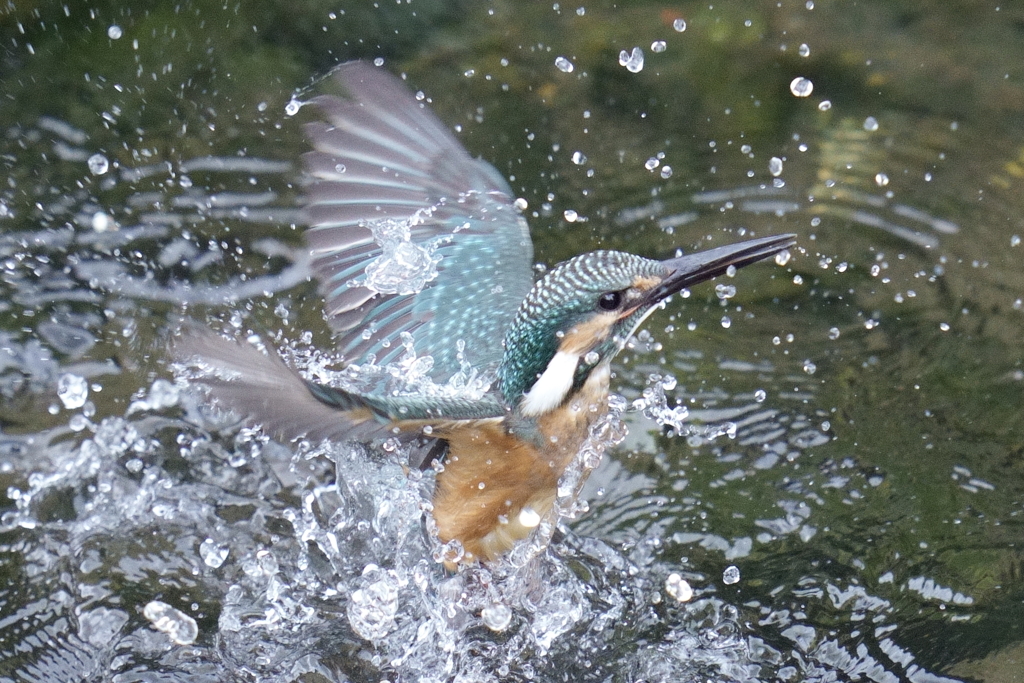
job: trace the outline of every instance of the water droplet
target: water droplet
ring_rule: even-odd
[[[571,209],[566,209],[563,213],[564,218],[568,223],[576,222],[578,218],[578,214],[575,210]]]
[[[624,50],[620,51],[619,60],[619,64],[632,73],[638,73],[643,69],[644,63],[644,54],[641,48],[638,46],[633,48],[631,53]]]
[[[799,46],[798,50],[798,54],[802,57],[808,57],[810,54],[810,47],[805,43]]]
[[[116,228],[115,222],[111,216],[104,212],[100,211],[93,214],[91,221],[91,226],[94,231],[99,232],[104,232]]]
[[[661,168],[660,175],[663,179],[667,179],[671,177],[673,173],[672,166],[666,165]]]
[[[781,175],[783,171],[783,160],[778,157],[773,157],[769,160],[768,167],[769,171],[772,176],[777,177]]]
[[[875,181],[878,186],[883,187],[889,185],[889,177],[884,173],[880,172],[875,175]]]
[[[565,73],[572,73],[574,70],[574,64],[570,60],[563,56],[560,56],[555,59],[555,66],[561,71]]]
[[[292,116],[296,115],[301,108],[302,104],[297,100],[293,97],[285,106],[285,114],[288,116]]]
[[[589,351],[583,358],[584,362],[588,365],[596,365],[600,359],[600,355],[595,351]]]
[[[525,211],[528,207],[528,203],[526,199],[520,197],[515,200],[514,205],[517,210],[521,211]]]
[[[373,61],[374,65],[378,67],[383,66],[385,62],[384,58],[382,57],[376,57]]]
[[[870,116],[865,119],[863,125],[864,131],[872,132],[877,131],[879,127],[878,120],[874,117]]]
[[[69,373],[65,373],[58,378],[57,391],[58,396],[65,408],[70,410],[79,408],[83,406],[87,400],[89,391],[88,382],[84,377]]]
[[[501,603],[497,603],[484,608],[481,612],[481,618],[485,626],[493,631],[498,632],[504,631],[511,623],[513,614],[509,607]]]
[[[113,40],[116,40],[122,37],[123,33],[121,26],[116,25],[112,25],[108,28],[107,33],[108,37]]]
[[[97,153],[89,157],[87,164],[89,169],[93,175],[104,175],[109,169],[109,161],[103,154]]]
[[[787,265],[791,258],[791,254],[788,249],[784,249],[776,254],[774,258],[776,265],[783,266]]]
[[[201,557],[206,565],[215,569],[220,567],[226,559],[229,553],[229,549],[225,546],[218,546],[212,539],[208,538],[199,545],[199,552]]]
[[[354,631],[362,638],[373,641],[382,639],[393,628],[398,608],[397,580],[391,572],[385,572],[371,564],[366,567],[361,578],[362,587],[352,592],[347,610],[348,619]]]
[[[760,403],[766,400],[767,395],[764,389],[759,389],[754,392],[754,398],[755,402]]]
[[[722,581],[727,585],[732,585],[738,583],[740,580],[740,569],[732,564],[723,571]]]
[[[580,151],[576,151],[572,154],[571,161],[576,165],[582,165],[586,163],[588,159],[587,156]]]
[[[526,528],[534,528],[540,524],[541,518],[539,514],[528,505],[527,507],[522,508],[518,516],[518,521],[520,525]]]
[[[945,332],[949,331],[950,327],[949,323],[943,322],[941,323],[940,323],[939,327],[941,331]]]
[[[813,375],[816,371],[816,365],[812,361],[808,359],[803,362],[803,371],[809,375]]]
[[[723,316],[721,320],[721,325],[722,327],[727,329],[731,327],[731,318],[727,316]]]
[[[832,106],[831,100],[822,100],[817,107],[821,111],[828,111]]]
[[[198,626],[194,619],[166,603],[159,601],[151,601],[144,607],[143,614],[152,624],[155,629],[167,635],[172,642],[179,645],[188,645],[193,643],[198,635]]]
[[[676,18],[673,22],[673,29],[678,32],[685,32],[687,25],[685,20],[681,18]]]
[[[656,169],[660,164],[660,160],[655,157],[651,157],[646,161],[644,165],[647,170],[652,171]]]
[[[473,69],[468,69],[464,72],[464,76],[468,78],[475,76],[477,70]]]
[[[808,97],[813,91],[813,83],[808,79],[804,77],[797,77],[790,82],[790,90],[793,95],[797,97]]]
[[[693,597],[694,593],[692,588],[687,581],[678,574],[673,572],[667,578],[665,584],[665,590],[668,595],[674,598],[679,602],[689,602]]]
[[[437,246],[418,244],[411,241],[411,227],[424,219],[418,212],[407,219],[379,219],[368,224],[375,241],[380,245],[382,254],[368,264],[365,270],[366,278],[364,286],[383,294],[409,294],[418,292],[437,275],[437,265],[441,259],[433,253]]]
[[[667,49],[667,45],[665,41],[661,40],[657,40],[651,43],[651,51],[655,53],[662,53]]]
[[[1021,243],[1021,237],[1018,235],[1012,235],[1010,241],[1010,246],[1013,247],[1019,246]]]
[[[828,332],[828,340],[835,340],[839,338],[841,334],[839,328],[835,327],[831,327]]]
[[[733,285],[729,285],[720,283],[715,286],[716,296],[721,300],[725,300],[734,297],[736,294],[737,288]]]
[[[803,279],[801,275],[797,274],[798,275],[794,275],[793,280],[792,280],[794,284],[799,285],[803,284]]]

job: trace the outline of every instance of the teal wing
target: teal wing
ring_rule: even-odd
[[[325,311],[346,362],[391,363],[403,354],[402,336],[410,334],[417,354],[433,356],[432,379],[442,383],[460,369],[460,346],[471,366],[481,370],[493,369],[501,359],[503,334],[532,285],[532,246],[526,223],[513,205],[511,190],[493,167],[470,157],[446,127],[397,79],[380,68],[356,62],[338,66],[332,77],[345,96],[321,95],[311,101],[326,120],[307,124],[306,134],[314,150],[303,157],[309,182],[305,194],[306,237],[313,256],[312,267],[325,298]],[[376,276],[389,268],[399,273],[398,284]],[[407,230],[404,241],[394,239],[400,231]]]
[[[434,398],[394,396],[368,396],[310,382],[288,367],[274,351],[264,352],[248,343],[227,339],[207,329],[188,323],[176,333],[172,341],[172,355],[179,364],[179,377],[205,388],[212,398],[248,422],[259,424],[270,434],[287,438],[305,438],[315,441],[324,439],[359,441],[397,435],[392,428],[406,421],[441,424],[450,421],[490,419],[503,416],[506,410],[496,395],[490,394],[475,400],[448,397]]]

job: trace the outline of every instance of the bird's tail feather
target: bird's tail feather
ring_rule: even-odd
[[[186,327],[171,342],[171,355],[179,365],[188,369],[189,380],[206,388],[210,396],[223,407],[260,426],[276,437],[288,439],[304,438],[314,441],[326,439],[345,441],[365,440],[383,436],[388,432],[388,425],[375,417],[375,413],[356,395],[332,388],[333,405],[329,405],[313,394],[317,386],[310,384],[285,364],[275,352],[265,353],[250,344],[229,340],[209,330]]]

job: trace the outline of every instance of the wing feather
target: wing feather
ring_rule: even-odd
[[[379,361],[396,358],[401,351],[400,334],[412,334],[417,353],[434,357],[434,380],[442,382],[459,370],[456,341],[462,340],[473,363],[482,370],[493,369],[501,359],[503,334],[532,285],[532,249],[527,226],[512,205],[511,191],[494,168],[471,157],[444,125],[411,94],[403,83],[381,69],[357,62],[338,66],[332,79],[345,95],[321,95],[311,101],[326,120],[307,124],[304,130],[314,149],[303,157],[308,181],[304,194],[307,240],[313,256],[312,267],[321,285],[328,320],[338,334],[339,348],[349,362],[360,362],[372,353]],[[365,285],[365,270],[384,253],[371,231],[377,220],[409,221],[410,241],[439,257],[435,276],[416,293],[383,293]]]

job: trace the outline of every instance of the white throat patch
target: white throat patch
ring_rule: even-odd
[[[579,355],[562,351],[558,351],[549,363],[545,370],[524,397],[521,406],[522,413],[527,416],[537,416],[547,412],[559,406],[566,398],[572,387],[574,377],[579,361]]]

